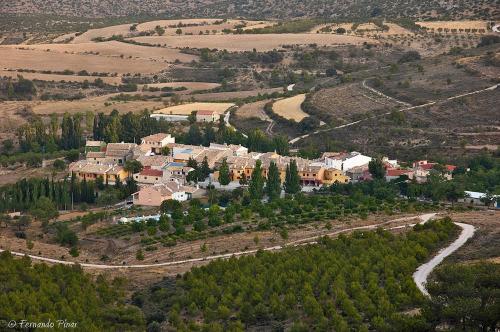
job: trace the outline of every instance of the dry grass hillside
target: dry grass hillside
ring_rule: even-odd
[[[87,0],[14,0],[0,2],[0,13],[49,14],[84,17],[125,16],[129,15],[150,14],[155,15],[162,14],[167,17],[181,16],[204,17],[240,16],[258,18],[326,17],[324,18],[369,17],[381,15],[388,17],[409,17],[432,18],[441,17],[456,18],[492,18],[498,15],[498,8],[492,0],[467,0],[459,2],[451,0],[401,0],[387,1],[363,0],[330,2],[319,0],[304,1],[300,0],[247,0],[241,1],[225,0],[177,1],[151,0],[147,1],[131,0],[118,1],[114,0],[91,1]]]

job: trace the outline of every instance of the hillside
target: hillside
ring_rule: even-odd
[[[131,15],[146,14],[156,15],[161,14],[167,17],[218,17],[239,16],[261,18],[285,18],[308,17],[343,18],[364,18],[377,16],[410,18],[415,17],[432,19],[437,18],[455,19],[472,18],[493,19],[499,16],[499,10],[494,1],[484,0],[467,0],[459,2],[450,0],[426,0],[392,1],[356,0],[352,1],[342,0],[334,2],[330,1],[314,0],[305,3],[299,0],[257,0],[253,1],[245,0],[236,1],[232,0],[215,1],[211,0],[192,0],[186,1],[172,0],[168,1],[158,0],[143,1],[135,0],[126,0],[122,1],[114,0],[95,1],[89,0],[49,0],[45,1],[27,0],[15,0],[0,3],[0,13],[19,14],[45,14],[88,17],[125,16]]]

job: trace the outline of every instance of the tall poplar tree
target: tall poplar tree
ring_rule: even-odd
[[[219,183],[224,186],[229,184],[231,179],[230,178],[230,172],[229,167],[227,163],[227,158],[224,158],[222,162],[221,166],[219,170]]]
[[[289,194],[295,194],[301,191],[300,183],[300,177],[299,177],[297,165],[295,160],[292,160],[286,169],[286,174],[284,188],[285,186],[285,192]]]
[[[260,199],[263,197],[264,191],[264,179],[262,175],[262,171],[261,162],[260,160],[257,160],[255,166],[254,170],[253,170],[249,186],[249,190],[251,198],[254,199]]]
[[[279,198],[281,191],[281,182],[279,170],[275,162],[271,161],[269,168],[268,173],[266,184],[266,192],[268,196],[271,200],[278,198]]]

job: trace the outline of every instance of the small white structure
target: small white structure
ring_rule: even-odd
[[[482,201],[487,197],[487,194],[485,193],[470,191],[465,191],[465,192],[466,197],[458,201],[461,202],[466,203],[478,206],[483,206],[487,205]],[[492,195],[493,201],[490,205],[496,208],[500,208],[500,196],[498,195]]]
[[[215,122],[218,120],[219,116],[219,115],[217,112],[208,110],[200,110],[196,112],[196,121],[199,122]]]
[[[188,121],[188,115],[167,114],[154,113],[149,116],[157,120],[162,120],[170,122],[179,122]]]
[[[355,167],[363,166],[368,164],[373,158],[363,155],[358,152],[352,152],[350,153],[324,153],[323,157],[326,167],[330,168],[334,168],[345,172]]]
[[[123,217],[119,219],[119,223],[124,224],[126,224],[132,222],[140,222],[149,220],[153,219],[151,220],[159,221],[160,217],[160,214],[156,214],[158,215],[143,216],[133,217]]]

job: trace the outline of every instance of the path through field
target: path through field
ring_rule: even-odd
[[[413,275],[413,278],[417,286],[422,293],[427,296],[430,296],[425,286],[429,275],[446,257],[450,255],[466,243],[467,240],[473,236],[475,231],[475,227],[469,224],[455,222],[455,224],[462,228],[462,231],[460,235],[457,240],[456,240],[447,247],[440,250],[439,253],[428,262],[420,266],[417,270]]]
[[[286,244],[263,248],[236,252],[182,260],[151,264],[125,265],[111,265],[87,263],[78,263],[34,255],[28,255],[24,253],[11,251],[11,254],[17,256],[27,256],[34,260],[37,260],[52,263],[58,263],[68,265],[78,264],[83,267],[98,269],[148,268],[180,265],[214,260],[254,254],[259,250],[268,251],[277,251],[285,248],[317,243],[318,239],[324,236],[330,237],[336,235],[357,230],[372,230],[391,223],[405,221],[410,221],[419,218],[423,224],[424,223],[435,217],[436,213],[430,213],[421,215],[396,219],[372,225],[355,227],[336,231],[331,233],[319,235],[313,237],[301,239],[296,241],[290,242]],[[386,229],[391,229],[401,228],[405,226],[399,226]],[[408,224],[407,226],[411,227],[416,224]],[[0,252],[7,251],[0,248]]]
[[[497,89],[500,85],[499,83],[494,85],[483,89],[461,94],[447,98],[443,100],[437,101],[433,101],[420,105],[407,107],[396,111],[401,112],[422,108],[436,104],[443,103],[456,99],[471,95],[478,94],[483,92],[490,91]],[[288,143],[292,145],[312,135],[315,135],[321,133],[352,126],[364,121],[376,118],[385,116],[391,114],[391,112],[386,112],[375,116],[371,116],[363,119],[338,126],[315,131],[311,133],[299,136],[292,139]]]

